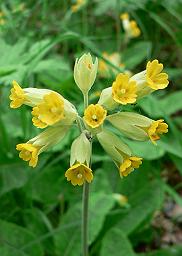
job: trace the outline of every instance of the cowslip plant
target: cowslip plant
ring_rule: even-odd
[[[127,74],[121,73],[117,74],[115,81],[113,81],[112,86],[102,90],[98,103],[89,105],[88,93],[95,81],[98,67],[98,62],[97,57],[94,62],[92,57],[89,53],[76,60],[74,68],[74,77],[76,84],[83,94],[84,104],[84,116],[80,117],[75,106],[58,93],[52,90],[31,88],[21,88],[17,82],[13,81],[10,97],[10,108],[17,108],[24,104],[32,107],[32,119],[33,125],[40,129],[46,128],[43,132],[25,143],[18,144],[16,148],[20,151],[19,156],[25,161],[29,162],[30,166],[34,167],[37,165],[39,156],[42,152],[61,141],[73,124],[75,122],[81,134],[74,140],[71,147],[70,166],[65,173],[65,177],[74,185],[83,185],[83,214],[82,221],[83,256],[88,255],[87,217],[88,211],[89,183],[91,183],[94,177],[90,162],[92,151],[92,144],[93,138],[97,139],[103,148],[113,160],[119,171],[120,177],[126,177],[142,164],[142,157],[134,155],[128,145],[121,140],[122,139],[107,128],[108,122],[125,136],[131,139],[141,141],[151,140],[155,144],[162,134],[168,132],[168,126],[163,119],[154,120],[134,112],[120,111],[115,111],[118,106],[123,107],[128,104],[132,104],[137,102],[137,100],[155,91],[167,87],[168,83],[168,75],[162,71],[164,66],[157,60],[149,61],[146,66],[145,70],[131,77]]]

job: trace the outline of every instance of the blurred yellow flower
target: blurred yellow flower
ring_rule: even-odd
[[[128,204],[128,198],[125,196],[121,194],[117,193],[113,193],[112,195],[113,197],[120,206],[127,206]]]
[[[129,18],[129,14],[127,13],[122,14],[120,15],[120,19],[122,20],[124,31],[125,29],[126,35],[130,38],[136,37],[140,36],[141,32],[136,22],[137,21],[131,20],[130,22]]]
[[[124,64],[120,62],[120,54],[116,52],[115,52],[111,54],[106,53],[108,52],[103,52],[103,57],[109,61],[117,67],[121,67],[124,68],[125,66]],[[104,60],[100,59],[99,61],[99,65],[98,68],[100,76],[105,77],[109,76],[109,72],[110,70],[114,73],[116,73],[116,70],[108,65]]]
[[[76,0],[76,3],[73,5],[71,7],[72,12],[76,12],[87,2],[84,0]]]
[[[168,126],[164,121],[163,119],[159,119],[161,120],[153,121],[152,124],[148,127],[147,132],[151,140],[154,144],[156,144],[155,141],[160,139],[160,135],[164,134],[162,133],[167,133],[168,131]]]
[[[32,120],[34,125],[38,127],[39,128],[44,128],[48,126],[48,125],[52,125],[63,119],[64,119],[64,101],[61,95],[58,94],[54,92],[49,93],[51,94],[46,94],[43,98],[42,102],[33,108],[32,114],[33,116]]]
[[[169,83],[168,79],[168,75],[165,73],[161,73],[161,72],[163,69],[163,64],[161,63],[159,63],[159,61],[155,59],[156,60],[150,61],[148,61],[146,68],[146,79],[148,86],[155,90],[162,89],[166,88],[167,87]]]
[[[86,180],[89,184],[93,179],[93,176],[92,171],[89,167],[82,163],[77,163],[72,166],[66,171],[65,176],[69,182],[70,180],[72,184],[72,185],[76,186],[77,185],[81,186]]]
[[[97,104],[91,104],[86,108],[84,112],[84,116],[83,118],[87,125],[91,127],[92,128],[96,128],[103,124],[104,121],[106,117],[107,113],[107,112],[101,105]]]
[[[21,158],[25,161],[29,161],[29,166],[35,167],[37,164],[38,160],[38,156],[40,148],[41,147],[34,146],[33,144],[25,143],[21,143],[23,144],[18,144],[16,147],[17,150],[20,151],[19,156]]]
[[[133,170],[139,168],[139,167],[142,163],[142,158],[134,156],[130,156],[130,157],[125,158],[123,162],[120,166],[120,175],[125,177],[133,171],[135,171]]]
[[[115,81],[113,82],[112,87],[112,96],[114,100],[118,103],[125,105],[129,103],[133,103],[136,102],[137,94],[136,95],[137,89],[136,82],[134,81],[129,81],[129,75],[121,73],[119,74],[118,74]]]

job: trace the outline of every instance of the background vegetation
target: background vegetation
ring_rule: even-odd
[[[127,141],[136,154],[144,158],[143,166],[127,177],[121,180],[114,165],[98,144],[94,143],[93,169],[95,173],[95,177],[91,187],[89,219],[90,236],[89,240],[90,248],[90,256],[178,256],[182,255],[182,198],[182,138],[181,134],[182,124],[182,90],[181,86],[182,72],[181,60],[182,34],[182,0],[89,0],[76,12],[72,12],[71,7],[75,2],[64,0],[60,1],[36,0],[19,1],[15,0],[0,0],[0,29],[0,256],[80,256],[81,193],[83,188],[73,186],[65,180],[64,174],[69,164],[70,142],[77,136],[72,129],[61,144],[40,156],[40,161],[36,169],[29,168],[26,163],[20,160],[15,149],[16,144],[26,141],[37,133],[31,122],[30,111],[25,107],[18,110],[10,110],[8,98],[12,80],[16,80],[25,87],[49,88],[57,91],[65,96],[80,109],[82,105],[82,95],[77,89],[73,79],[73,66],[75,58],[88,51],[102,59],[102,52],[112,53],[118,52],[126,69],[132,72],[138,72],[145,69],[146,61],[156,58],[163,63],[170,78],[170,83],[167,89],[156,93],[142,100],[135,106],[136,110],[154,119],[164,118],[169,125],[169,133],[163,137],[156,147],[150,143]],[[119,15],[124,12],[128,12],[132,18],[136,20],[141,30],[141,35],[125,43],[124,38],[124,33]],[[108,78],[98,77],[91,95],[93,102],[97,102],[100,90],[110,85],[115,76],[112,71]],[[120,205],[114,197],[115,192],[124,196],[128,199]],[[109,66],[113,68],[112,63],[107,62]]]

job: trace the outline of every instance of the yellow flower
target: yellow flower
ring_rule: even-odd
[[[122,14],[120,15],[120,19],[122,20],[124,30],[125,30],[127,37],[131,38],[136,37],[138,37],[141,33],[141,32],[136,22],[137,21],[131,20],[130,22],[129,18],[129,14],[127,13]]]
[[[77,0],[75,4],[71,6],[71,8],[73,12],[77,12],[85,3],[85,0]]]
[[[52,91],[47,89],[28,88],[24,88],[22,89],[20,85],[15,81],[12,82],[12,87],[10,96],[9,97],[12,102],[10,103],[10,107],[13,108],[17,108],[21,106],[23,104],[33,107],[38,104],[42,101],[44,95],[48,94]]]
[[[50,94],[46,94],[43,98],[42,102],[33,108],[32,114],[33,116],[32,120],[34,125],[38,127],[39,128],[44,128],[48,126],[48,125],[52,125],[63,119],[64,119],[64,101],[61,95],[56,94],[58,93],[52,92]]]
[[[115,193],[112,194],[112,195],[116,202],[121,206],[127,206],[128,204],[128,198],[125,196],[121,194]]]
[[[120,54],[116,52],[115,52],[111,54],[106,53],[108,52],[103,52],[103,57],[109,61],[117,67],[119,67],[124,68],[125,66],[124,64],[120,62]],[[99,59],[99,64],[98,68],[100,76],[104,77],[108,77],[110,75],[110,71],[113,71],[111,72],[116,73],[116,70],[108,65],[105,61],[101,59],[100,61]]]
[[[141,32],[137,25],[136,21],[132,20],[131,22],[130,20],[130,27],[131,33],[133,37],[137,37],[140,36]]]
[[[11,93],[9,97],[12,102],[10,103],[10,107],[13,108],[17,108],[21,106],[23,103],[24,105],[25,97],[26,99],[25,94],[23,90],[16,81],[13,81],[13,88],[11,89]]]
[[[125,105],[129,103],[133,103],[136,102],[137,94],[136,95],[137,89],[136,82],[134,81],[130,81],[129,79],[129,75],[121,73],[119,73],[112,85],[112,96],[114,100],[118,103]]]
[[[92,128],[96,128],[103,124],[104,121],[106,117],[107,113],[107,112],[101,105],[97,104],[91,104],[86,108],[84,112],[84,116],[83,118],[87,125],[91,127]]]
[[[128,13],[124,13],[120,15],[120,19],[123,20],[124,20],[127,19],[125,20],[129,19],[129,14]]]
[[[135,170],[133,169],[139,168],[139,167],[142,163],[142,158],[134,156],[130,156],[130,157],[125,158],[123,162],[120,166],[120,174],[122,178],[124,176],[125,177],[133,171]]]
[[[18,144],[16,147],[17,150],[21,151],[19,155],[19,157],[23,159],[25,161],[29,161],[29,166],[35,167],[37,165],[38,159],[38,155],[49,148],[55,145],[62,139],[63,139],[66,133],[70,127],[69,125],[65,126],[57,126],[51,127],[47,129],[46,130],[35,137],[31,139],[26,143]]]
[[[169,83],[168,79],[168,75],[165,73],[161,73],[161,72],[163,69],[163,65],[161,62],[160,64],[158,60],[154,60],[152,61],[148,61],[146,68],[146,79],[148,86],[154,90],[162,89],[166,88]]]
[[[84,164],[77,163],[72,166],[66,171],[65,176],[69,182],[70,180],[73,186],[77,185],[82,186],[85,181],[89,183],[93,180],[93,176],[92,171],[89,167]]]
[[[149,126],[151,127],[148,127],[147,132],[149,136],[149,137],[154,144],[156,144],[155,141],[160,139],[160,135],[164,134],[162,133],[167,133],[168,131],[168,125],[163,121],[165,120],[161,119],[159,120],[151,122],[153,123]]]
[[[29,161],[29,166],[35,167],[37,165],[39,152],[40,148],[41,147],[34,146],[33,144],[25,143],[21,143],[23,144],[18,144],[16,147],[17,150],[20,151],[19,156],[21,158],[25,161]]]

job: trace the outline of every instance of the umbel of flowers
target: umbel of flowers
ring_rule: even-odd
[[[139,167],[142,163],[142,157],[133,155],[132,151],[120,138],[107,128],[108,122],[125,136],[131,139],[141,141],[151,140],[155,144],[162,134],[168,132],[168,126],[163,119],[154,120],[134,112],[116,111],[116,107],[135,103],[141,98],[157,90],[166,88],[168,84],[168,75],[162,71],[164,66],[157,60],[149,61],[146,66],[145,70],[131,77],[127,74],[119,73],[113,82],[111,87],[103,89],[98,102],[95,104],[88,104],[88,93],[95,81],[98,67],[98,62],[97,57],[94,62],[92,57],[89,53],[83,55],[80,59],[76,59],[74,70],[74,77],[76,84],[83,94],[85,101],[84,116],[80,117],[74,105],[57,92],[47,89],[25,88],[21,88],[17,82],[13,80],[10,98],[10,108],[17,108],[24,104],[32,107],[32,119],[33,125],[40,129],[45,129],[39,135],[31,139],[27,142],[19,144],[16,147],[19,152],[19,157],[28,162],[30,166],[35,167],[38,162],[39,154],[61,141],[73,124],[76,123],[77,127],[80,131],[80,135],[73,142],[71,148],[70,166],[65,173],[65,177],[74,185],[82,185],[86,182],[90,183],[93,179],[93,173],[90,166],[91,150],[91,141],[93,138],[97,139],[105,151],[112,159],[118,168],[121,177],[125,177]],[[109,113],[112,109],[112,114]]]

